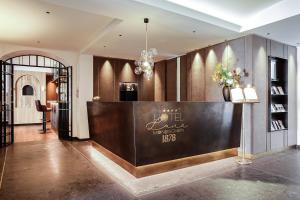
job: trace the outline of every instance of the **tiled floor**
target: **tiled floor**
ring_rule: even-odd
[[[119,200],[123,199],[162,200],[191,199],[207,199],[211,200],[218,199],[235,200],[258,199],[267,200],[276,199],[280,200],[291,199],[300,199],[300,151],[296,150],[289,150],[256,160],[252,165],[244,167],[236,167],[209,177],[193,182],[162,191],[137,198],[130,194],[107,176],[104,172],[97,168],[77,151],[73,147],[69,142],[62,142],[58,140],[43,140],[38,141],[19,143],[9,146],[7,150],[7,156],[2,185],[0,192],[0,200],[6,199],[10,200],[15,199],[21,200],[26,199],[34,200],[35,199],[88,199]],[[5,149],[0,149],[0,165],[2,167],[5,153]]]

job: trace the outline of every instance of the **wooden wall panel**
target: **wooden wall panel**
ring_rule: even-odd
[[[180,101],[187,101],[187,56],[185,55],[180,57]]]
[[[135,74],[134,72],[135,66],[134,61],[125,60],[119,59],[118,58],[115,62],[115,77],[114,86],[115,90],[114,91],[114,99],[115,101],[119,101],[119,86],[120,82],[133,82],[138,83],[138,78]]]
[[[155,92],[154,96],[154,100],[157,101],[165,101],[165,92],[166,82],[165,78],[166,74],[166,61],[165,60],[155,63],[154,74],[154,92]]]
[[[177,77],[177,58],[172,59],[168,60],[167,59],[166,72],[166,101],[176,101],[177,87],[177,81],[176,83]]]
[[[103,60],[98,57],[93,57],[93,96],[99,96],[99,70],[100,66],[104,65],[103,64],[102,61]]]
[[[154,77],[150,80],[144,79],[143,75],[135,75],[134,71],[135,67],[133,60],[129,60],[114,58],[94,57],[94,68],[93,66],[94,73],[93,82],[94,80],[93,92],[94,96],[100,96],[102,101],[119,101],[119,82],[137,82],[139,86],[138,94],[139,100],[144,101],[154,101]]]
[[[203,49],[198,51],[192,52],[187,55],[187,65],[188,63],[187,72],[187,78],[188,76],[187,86],[188,90],[187,91],[187,96],[189,101],[204,101],[205,99],[205,63],[206,51],[207,50]]]
[[[98,93],[101,98],[101,101],[113,101],[115,100],[114,96],[114,92],[115,88],[114,85],[115,71],[114,67],[115,61],[113,60],[105,60],[102,65],[99,66],[98,73],[98,84],[99,90],[98,88]]]
[[[154,101],[154,78],[153,76],[150,80],[146,79],[142,74],[139,78],[139,92],[140,96],[139,97],[139,101]]]

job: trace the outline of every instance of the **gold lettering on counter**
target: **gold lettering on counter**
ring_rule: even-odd
[[[162,141],[162,143],[176,142],[176,134],[185,132],[185,130],[188,126],[184,121],[182,114],[182,112],[178,109],[164,109],[158,113],[154,114],[153,115],[153,120],[149,122],[145,125],[147,130],[152,132],[153,135],[161,135]]]

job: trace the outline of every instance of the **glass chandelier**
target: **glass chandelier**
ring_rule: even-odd
[[[158,55],[157,54],[157,50],[154,48],[152,48],[148,50],[148,33],[147,24],[149,23],[149,19],[148,18],[144,18],[144,22],[146,26],[146,45],[145,50],[142,50],[141,55],[139,59],[135,61],[135,65],[138,66],[135,68],[135,72],[138,76],[139,75],[142,73],[146,79],[150,80],[153,75],[154,61],[154,56]]]

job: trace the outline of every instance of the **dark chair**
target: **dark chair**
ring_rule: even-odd
[[[47,108],[47,106],[45,105],[41,105],[41,104],[40,100],[35,100],[35,102],[36,108],[38,112],[42,112],[43,114],[42,125],[43,123],[43,133],[46,133],[46,121],[47,123],[46,116],[46,112],[50,112],[51,110],[51,108]]]

